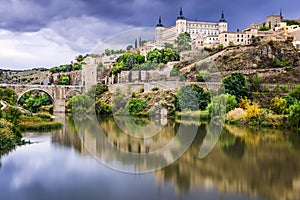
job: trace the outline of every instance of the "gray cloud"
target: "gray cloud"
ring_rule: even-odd
[[[162,16],[163,22],[165,26],[170,26],[174,25],[181,4],[183,4],[184,14],[187,19],[203,21],[219,21],[221,10],[225,10],[225,16],[229,24],[229,30],[241,29],[253,22],[261,22],[265,20],[265,16],[274,13],[278,13],[281,7],[286,18],[300,18],[298,7],[299,9],[300,4],[299,0],[289,0],[289,2],[269,0],[228,0],[224,1],[216,0],[191,0],[187,1],[161,0],[82,0],[0,0],[0,37],[1,35],[1,30],[5,31],[5,37],[0,42],[2,46],[0,58],[0,66],[8,66],[7,63],[10,62],[9,66],[13,66],[44,65],[49,67],[53,66],[50,60],[58,56],[60,62],[71,59],[66,57],[78,53],[83,54],[88,52],[101,42],[112,35],[117,34],[125,30],[142,27],[154,27],[157,22],[158,16]],[[52,57],[50,58],[37,59],[41,53],[40,48],[44,51],[49,51]],[[29,44],[23,45],[25,39]],[[49,45],[48,50],[46,45],[40,45],[40,43]],[[33,55],[27,55],[29,51]],[[12,59],[14,55],[16,59]]]

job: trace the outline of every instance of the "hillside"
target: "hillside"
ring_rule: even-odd
[[[300,83],[300,52],[297,51],[291,43],[275,41],[270,41],[268,42],[262,42],[256,45],[242,46],[229,47],[202,60],[186,64],[182,62],[178,66],[181,74],[186,76],[188,81],[199,81],[199,76],[204,73],[208,81],[214,81],[217,75],[227,76],[233,72],[240,72],[249,77],[256,75],[263,77],[265,83]]]

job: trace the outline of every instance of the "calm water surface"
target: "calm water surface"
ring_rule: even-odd
[[[300,199],[300,136],[286,131],[264,130],[252,130],[245,128],[226,126],[223,131],[220,139],[210,154],[203,159],[199,159],[199,151],[208,127],[205,123],[187,124],[183,126],[198,126],[198,132],[193,143],[180,159],[171,165],[155,172],[143,174],[133,174],[121,172],[101,164],[95,157],[101,157],[109,161],[114,160],[119,166],[128,165],[129,161],[121,158],[116,154],[108,152],[103,146],[103,141],[99,141],[99,137],[86,128],[84,133],[78,131],[70,119],[66,119],[65,126],[63,130],[43,134],[33,133],[27,133],[24,137],[36,143],[20,147],[2,157],[0,163],[0,200],[42,200],[53,199],[57,200],[64,199],[68,200],[87,199],[128,199],[132,200],[137,199],[235,199]],[[142,153],[154,151],[164,145],[176,135],[176,131],[181,124],[173,122],[164,122],[164,126],[159,134],[147,140],[133,139],[121,131],[113,120],[108,119],[99,121],[101,126],[110,142],[121,149],[137,153]],[[140,120],[139,124],[147,123],[147,121]],[[85,147],[89,143],[89,150]]]

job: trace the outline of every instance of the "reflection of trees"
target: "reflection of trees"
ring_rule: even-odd
[[[234,159],[242,159],[243,156],[245,151],[245,143],[241,138],[237,137],[236,137],[228,131],[225,127],[220,137],[219,144],[222,151],[228,156]]]
[[[290,134],[288,137],[288,139],[291,145],[291,148],[294,152],[299,153],[300,153],[300,136],[297,132],[297,135],[295,132],[294,134]]]
[[[161,170],[156,172],[156,176],[159,182],[172,182],[176,187],[178,192],[184,192],[191,189],[207,187],[218,187],[221,192],[226,192],[243,193],[255,196],[257,195],[265,199],[300,199],[300,163],[299,161],[300,155],[290,152],[289,141],[284,140],[280,136],[277,141],[274,137],[270,137],[272,129],[267,135],[267,139],[260,135],[259,143],[253,144],[253,136],[249,135],[250,139],[246,139],[247,136],[239,137],[230,134],[230,132],[225,128],[219,143],[207,157],[203,159],[198,159],[198,153],[203,140],[203,133],[198,134],[195,141],[188,151],[175,163]],[[205,127],[201,129],[205,132]],[[237,153],[234,151],[242,151]],[[244,133],[240,132],[241,136]],[[247,141],[251,142],[248,145]]]

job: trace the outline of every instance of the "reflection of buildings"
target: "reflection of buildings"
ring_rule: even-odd
[[[240,139],[233,136],[233,135],[222,138],[218,145],[214,149],[205,159],[198,159],[199,150],[204,136],[198,135],[195,142],[191,147],[188,152],[183,155],[177,162],[162,170],[156,172],[156,177],[158,184],[161,182],[172,182],[176,187],[178,192],[185,192],[193,189],[202,188],[213,189],[217,187],[220,193],[240,193],[267,199],[300,199],[300,171],[299,154],[292,153],[287,142],[280,138],[275,138],[271,143],[269,138],[261,142],[259,146],[247,144]],[[236,151],[241,151],[240,148],[244,148],[245,152],[237,156]],[[223,136],[231,133],[222,132]]]
[[[224,194],[231,193],[239,193],[266,199],[300,199],[300,152],[291,152],[291,144],[278,134],[276,139],[273,133],[263,132],[264,137],[257,138],[257,134],[245,129],[230,128],[225,130],[222,134],[218,144],[206,158],[202,159],[198,158],[199,150],[207,129],[206,125],[201,125],[194,142],[187,152],[181,158],[171,165],[161,170],[155,172],[157,184],[169,182],[173,184],[179,193],[186,192],[201,188],[212,189],[218,188],[219,192]],[[64,145],[73,147],[86,156],[88,151],[84,147],[89,146],[89,152],[100,157],[104,160],[118,162],[122,165],[129,165],[134,162],[123,157],[116,153],[112,153],[111,149],[105,149],[106,143],[113,143],[125,151],[139,152],[140,145],[140,152],[146,151],[147,144],[150,152],[160,147],[156,144],[159,140],[161,145],[165,145],[168,141],[174,137],[174,131],[179,127],[169,124],[163,129],[160,137],[158,136],[151,140],[132,140],[119,129],[114,122],[108,120],[101,122],[101,126],[107,134],[108,140],[104,140],[99,137],[87,123],[84,128],[85,132],[81,136],[84,143],[82,143],[78,135],[72,127],[72,123],[65,125],[65,130],[54,135],[53,141],[57,142]],[[140,167],[149,167],[154,163],[142,163]],[[228,130],[232,131],[237,133],[232,134]],[[131,143],[131,147],[127,146]]]

